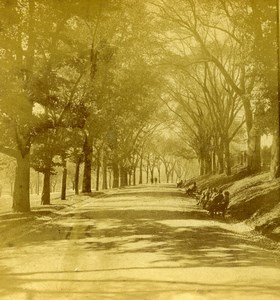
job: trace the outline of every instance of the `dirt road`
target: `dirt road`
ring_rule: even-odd
[[[96,198],[83,196],[76,198],[66,207],[41,208],[33,211],[30,215],[14,214],[0,216],[1,251],[0,258],[0,299],[26,300],[63,299],[161,299],[216,299],[280,299],[280,257],[275,244],[252,233],[250,228],[242,224],[232,224],[221,219],[211,219],[204,211],[197,207],[194,200],[187,198],[175,188],[170,186],[149,186],[112,191]]]

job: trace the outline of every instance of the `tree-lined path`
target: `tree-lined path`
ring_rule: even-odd
[[[54,206],[35,209],[31,214],[2,214],[0,218],[1,241],[0,280],[0,289],[1,299],[130,299],[279,299],[280,262],[278,253],[270,242],[253,234],[248,227],[242,224],[233,224],[226,220],[209,218],[205,212],[196,206],[195,200],[186,197],[171,185],[156,185],[112,190],[94,197],[82,196],[75,196],[68,202],[70,206]]]

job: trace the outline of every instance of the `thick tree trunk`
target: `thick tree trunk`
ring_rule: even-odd
[[[50,181],[51,173],[50,169],[44,172],[43,190],[42,192],[41,203],[43,205],[50,205]]]
[[[112,165],[113,169],[113,188],[118,188],[119,186],[119,168],[118,163],[114,162],[113,163],[113,167]]]
[[[83,149],[84,153],[84,166],[83,183],[83,187],[82,192],[85,193],[91,193],[91,179],[92,165],[93,147],[92,145],[93,143],[91,135],[87,135],[85,140]]]
[[[17,163],[15,181],[14,185],[13,198],[13,210],[16,212],[29,212],[30,210],[30,197],[29,193],[30,181],[30,155],[26,154],[23,158],[20,154],[17,159]]]
[[[78,195],[79,193],[79,185],[80,169],[81,160],[80,158],[76,161],[75,170],[74,186],[75,194]]]
[[[260,148],[261,139],[260,135],[256,129],[254,125],[254,120],[250,101],[245,97],[244,96],[243,103],[246,121],[246,126],[248,138],[248,143],[247,164],[247,168],[249,173],[256,173],[260,171],[261,169],[261,146]]]
[[[102,174],[102,189],[108,189],[107,171],[107,158],[106,153],[103,153],[103,159]]]
[[[273,135],[273,141],[271,149],[271,162],[270,175],[272,179],[279,178],[280,176],[280,155],[279,151],[280,147],[280,139],[278,133]]]
[[[62,158],[63,170],[62,178],[61,195],[61,200],[66,200],[66,195],[67,179],[67,165],[66,158],[64,157]]]
[[[225,141],[225,154],[226,170],[226,175],[229,176],[232,174],[231,169],[231,163],[230,148],[230,143],[227,141]]]
[[[250,131],[248,139],[248,165],[247,165],[249,173],[256,173],[260,171],[261,169],[261,137],[257,131],[253,128]]]
[[[200,168],[199,175],[201,176],[205,174],[204,171],[205,173],[205,162],[204,158],[200,158],[199,163]]]

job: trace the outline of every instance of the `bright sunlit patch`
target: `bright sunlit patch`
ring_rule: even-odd
[[[156,222],[170,227],[176,228],[177,227],[183,229],[181,228],[187,227],[185,228],[192,227],[217,227],[230,231],[240,233],[250,232],[252,229],[251,227],[243,223],[232,224],[224,223],[213,220],[199,220],[190,219],[186,220],[168,220],[160,221]]]
[[[45,110],[43,106],[37,103],[35,103],[33,107],[33,114],[36,115],[40,115],[45,113]]]
[[[261,138],[261,145],[262,149],[264,147],[270,147],[272,144],[273,139],[272,135],[268,134],[270,135],[263,135]]]

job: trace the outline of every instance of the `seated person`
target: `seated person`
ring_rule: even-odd
[[[211,190],[209,186],[204,192],[204,193],[201,198],[199,202],[199,204],[201,204],[204,209],[207,203],[210,200]]]
[[[207,201],[206,200],[203,204],[203,208],[205,209],[208,209],[212,201],[218,193],[218,190],[215,188],[211,188],[210,187],[208,196]]]
[[[211,201],[208,207],[209,212],[211,216],[213,216],[216,208],[222,203],[223,200],[224,202],[223,190],[222,192],[221,188],[217,194],[213,194],[212,199],[211,197]]]
[[[222,213],[224,217],[227,208],[229,204],[229,192],[227,191],[224,192],[223,200],[219,203],[215,209],[216,210],[222,212]]]
[[[197,202],[197,205],[200,205],[204,200],[206,196],[206,190],[205,190],[203,191],[202,191],[201,195]]]
[[[192,194],[196,192],[197,191],[197,187],[196,182],[194,182],[192,187],[187,189],[186,192],[188,194]]]
[[[177,184],[177,188],[182,188],[183,186],[183,181],[181,179]]]

